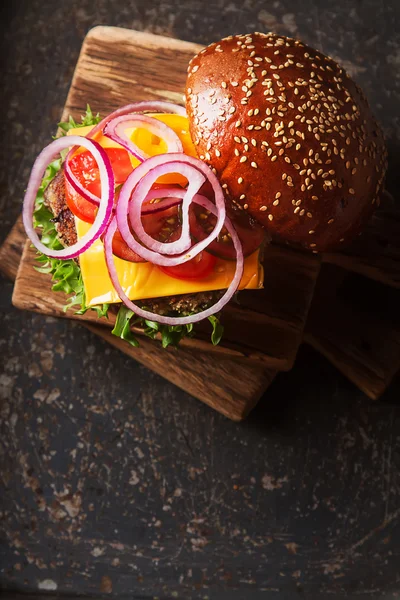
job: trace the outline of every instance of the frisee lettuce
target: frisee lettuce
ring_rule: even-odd
[[[64,311],[77,306],[81,307],[75,313],[82,315],[88,310],[94,310],[99,318],[108,318],[109,304],[106,303],[88,307],[86,303],[83,281],[79,264],[73,260],[64,260],[50,258],[38,252],[37,261],[41,265],[35,268],[38,272],[51,274],[53,283],[52,290],[65,292],[69,297],[68,301],[64,308]],[[144,334],[152,339],[159,335],[164,349],[170,345],[177,346],[182,339],[194,335],[193,324],[170,326],[138,317],[135,313],[122,304],[119,308],[112,333],[137,348],[139,344],[131,329],[134,325],[143,328]],[[51,211],[44,205],[44,192],[47,186],[62,167],[62,157],[55,160],[48,166],[37,194],[34,215],[34,225],[41,229],[42,241],[48,247],[54,249],[62,249]],[[101,119],[99,114],[94,115],[89,105],[79,124],[70,116],[68,121],[58,123],[62,135],[66,135],[70,129],[96,125]],[[217,316],[214,315],[208,318],[213,328],[211,336],[212,343],[216,345],[220,342],[223,332],[223,328]]]

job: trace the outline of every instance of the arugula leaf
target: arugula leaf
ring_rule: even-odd
[[[95,116],[91,109],[89,104],[87,104],[85,116],[84,114],[81,118],[81,123],[77,123],[70,115],[67,122],[62,122],[58,123],[58,127],[63,131],[64,135],[71,129],[82,127],[93,126],[99,123],[101,118],[98,112]]]
[[[147,320],[144,321],[148,328],[149,328],[155,331],[158,331],[159,327],[159,324],[156,322],[145,319]]]
[[[130,328],[130,323],[131,319],[134,315],[134,313],[124,305],[122,305],[119,310],[117,316],[115,325],[111,333],[128,342],[130,344],[135,347],[139,347],[139,342],[134,336]]]
[[[65,260],[49,258],[38,251],[36,259],[40,266],[34,267],[38,272],[51,274],[53,282],[52,291],[61,291],[69,295],[68,303],[64,306],[64,312],[75,306],[80,306],[76,314],[83,315],[89,310],[94,310],[99,318],[108,318],[109,305],[105,303],[87,307],[81,271],[78,263],[74,260]],[[157,323],[157,322],[140,318],[122,304],[119,309],[112,333],[136,347],[140,344],[131,331],[130,327],[135,324],[143,327],[145,335],[154,340],[159,333],[164,349],[170,345],[177,346],[184,337],[191,337],[195,334],[193,324],[170,326]],[[52,213],[44,204],[44,193],[45,189],[61,168],[66,152],[63,152],[59,158],[50,163],[43,178],[37,194],[34,215],[34,226],[41,229],[42,241],[48,247],[54,249],[61,249],[62,245],[59,240]],[[58,124],[63,136],[72,128],[89,126],[97,124],[101,119],[99,114],[94,115],[88,104],[85,112],[78,124],[70,115],[69,120]],[[214,345],[218,344],[222,336],[223,328],[216,315],[208,318],[213,326],[211,340]]]
[[[213,345],[218,345],[223,335],[224,329],[217,316],[216,318],[215,314],[208,317],[208,319],[213,327],[213,331],[211,335],[211,340]]]

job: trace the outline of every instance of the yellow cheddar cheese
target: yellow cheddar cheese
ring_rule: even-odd
[[[195,280],[180,280],[169,276],[152,263],[133,263],[114,257],[119,279],[126,294],[132,300],[137,300],[158,297],[165,297],[174,295],[224,289],[228,287],[234,275],[236,262],[218,259],[213,272],[203,279]],[[115,303],[120,301],[109,277],[104,255],[103,243],[98,239],[87,251],[80,256],[80,266],[85,290],[86,302],[88,306],[104,303]],[[257,251],[245,259],[244,272],[239,289],[255,289],[262,288],[263,282],[263,269],[259,261],[259,251]],[[91,225],[75,218],[77,233],[79,239],[88,231]]]

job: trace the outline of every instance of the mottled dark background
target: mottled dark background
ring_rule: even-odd
[[[250,418],[243,424],[232,423],[110,347],[76,324],[19,312],[11,307],[11,283],[1,280],[0,452],[1,512],[0,587],[28,592],[105,595],[130,598],[267,599],[365,598],[384,599],[400,597],[400,383],[395,381],[381,403],[373,404],[312,349],[302,348],[294,371],[279,376]],[[390,152],[389,189],[395,194],[399,168],[400,120],[400,3],[396,0],[295,0],[226,2],[98,0],[16,0],[1,3],[1,145],[0,242],[4,239],[20,210],[24,188],[34,156],[49,141],[62,109],[82,41],[88,29],[99,24],[122,26],[204,43],[231,33],[271,29],[300,38],[339,59],[362,85],[387,135]]]

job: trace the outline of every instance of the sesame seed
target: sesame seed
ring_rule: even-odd
[[[221,156],[221,152],[217,149],[215,151],[216,156],[219,157]]]
[[[273,206],[278,206],[280,202],[277,198],[273,203]]]
[[[247,156],[242,156],[240,159],[240,163],[243,163],[247,161]]]
[[[222,81],[221,84],[222,88],[226,89],[227,87],[227,83],[224,81]]]
[[[259,210],[263,212],[267,210],[267,207],[265,206],[261,206]]]
[[[316,246],[316,244],[314,243],[312,244],[310,244],[310,248],[315,248]]]
[[[243,206],[243,207],[246,211],[248,209],[248,205],[246,202]]]
[[[199,67],[197,64],[194,68],[193,66],[192,73],[198,72],[196,71],[200,68]]]
[[[257,168],[258,167],[257,163],[253,161],[252,163],[251,161],[251,165],[253,168]]]
[[[349,193],[353,195],[355,194],[355,190],[353,188],[349,188]]]
[[[273,216],[274,215],[270,214],[269,213],[268,218],[271,222],[273,220]]]
[[[239,177],[237,181],[238,181],[239,184],[243,183],[243,177]]]
[[[239,199],[241,200],[245,199],[246,195],[245,197],[245,194],[242,194]]]
[[[238,155],[240,154],[238,149],[236,148],[235,147],[234,153],[236,156],[240,156]]]
[[[231,114],[232,114],[234,113],[236,109],[235,106],[232,106],[230,107],[228,112]]]

